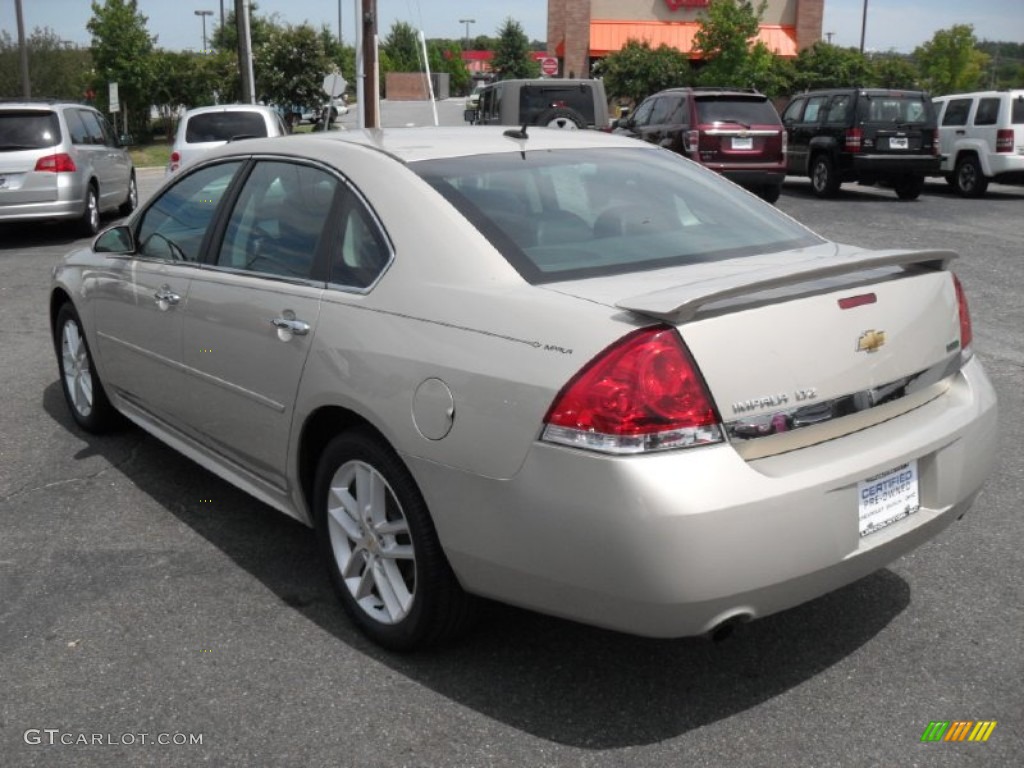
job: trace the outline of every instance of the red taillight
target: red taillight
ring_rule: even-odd
[[[960,280],[954,274],[953,276],[958,304],[961,352],[970,353],[970,349],[973,339],[972,324],[967,299]]]
[[[176,171],[180,168],[181,157],[179,152],[176,150],[171,153],[169,162],[171,171]]]
[[[847,152],[857,153],[861,151],[863,139],[863,131],[859,128],[852,128],[845,131],[845,138],[844,145]]]
[[[998,129],[996,139],[996,153],[1009,153],[1013,152],[1014,146],[1014,129]]]
[[[675,329],[660,326],[636,331],[607,349],[584,367],[561,391],[546,416],[543,438],[547,441],[612,453],[635,453],[719,442],[722,438],[717,415],[705,385],[692,358]]]
[[[65,153],[58,153],[39,158],[35,166],[35,171],[60,173],[67,172],[69,173],[77,170],[75,163],[69,154]]]

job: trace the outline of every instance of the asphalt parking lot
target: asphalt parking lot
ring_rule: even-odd
[[[847,185],[837,201],[817,201],[806,180],[791,178],[778,205],[783,211],[832,239],[869,246],[951,249],[961,254],[956,267],[971,300],[976,348],[999,394],[1002,420],[1000,462],[973,511],[938,538],[870,577],[801,607],[747,625],[722,644],[700,639],[650,642],[495,605],[473,633],[453,646],[404,657],[373,647],[353,629],[335,601],[311,531],[241,493],[135,428],[98,439],[75,428],[62,399],[46,316],[49,270],[62,253],[83,243],[56,226],[0,227],[0,375],[4,384],[0,428],[0,766],[11,766],[509,766],[1020,766],[1024,748],[1024,304],[1024,189],[994,185],[982,200],[962,200],[937,181],[916,202],[898,202],[891,190]],[[922,732],[934,720],[996,720],[987,743],[921,743]],[[140,197],[147,198],[163,178],[160,169],[140,173]],[[429,122],[417,113],[388,113],[393,125]],[[461,114],[461,101],[446,102],[449,118]]]

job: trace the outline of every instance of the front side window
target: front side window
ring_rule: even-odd
[[[793,101],[785,108],[783,115],[783,120],[787,122],[796,121],[800,119],[805,101],[805,100],[801,98]]]
[[[650,122],[656,99],[650,97],[639,106],[634,114],[632,122],[635,126],[640,127],[647,126]]]
[[[527,153],[526,163],[516,154],[474,156],[417,162],[410,166],[479,229],[528,282],[540,283],[722,260],[813,245],[823,241],[787,217],[706,170],[672,154],[643,146],[618,149],[581,149]]]
[[[215,263],[219,266],[296,279],[311,279],[322,244],[322,236],[328,228],[329,215],[339,183],[337,178],[318,168],[289,162],[268,160],[258,162],[243,186],[227,224],[223,241]]]
[[[141,216],[136,234],[139,257],[171,261],[198,262],[203,239],[223,196],[242,162],[232,161],[203,168],[186,176],[165,191]]]

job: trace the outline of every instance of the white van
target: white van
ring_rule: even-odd
[[[932,99],[938,116],[938,129],[942,159],[941,169],[948,183],[964,197],[979,197],[984,194],[989,183],[1024,184],[1024,89],[1004,91],[991,91],[946,95]]]

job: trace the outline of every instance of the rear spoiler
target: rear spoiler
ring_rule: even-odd
[[[952,259],[957,258],[956,252],[935,250],[931,251],[863,251],[845,255],[832,255],[792,264],[781,264],[745,272],[735,273],[639,295],[616,302],[616,307],[673,322],[681,322],[691,319],[702,305],[768,290],[835,276],[886,267],[921,268],[931,270],[944,270]]]

